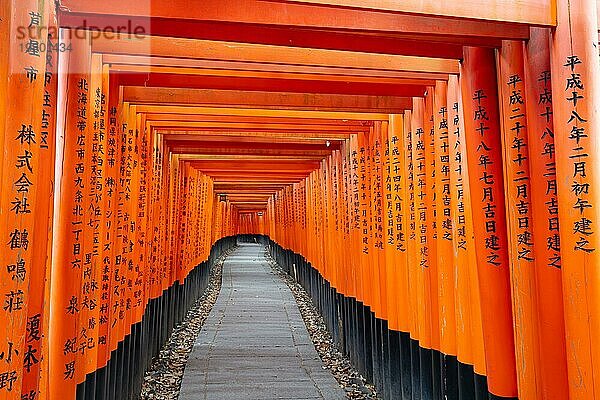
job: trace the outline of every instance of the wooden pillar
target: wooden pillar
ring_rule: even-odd
[[[360,279],[361,241],[361,209],[360,186],[359,153],[360,151],[359,146],[358,135],[351,135],[349,142],[349,155],[348,159],[349,165],[349,175],[348,180],[351,193],[349,204],[351,218],[350,223],[351,228],[350,231],[352,245],[351,250],[352,256],[350,260],[350,265],[352,270],[353,278],[352,288],[353,288],[352,296],[358,301],[362,301],[362,283]]]
[[[54,230],[56,244],[53,252],[51,302],[52,325],[49,336],[50,356],[50,381],[49,394],[50,398],[74,398],[76,385],[84,380],[85,359],[77,356],[80,350],[78,346],[82,308],[80,294],[85,258],[84,235],[83,231],[86,196],[89,186],[89,177],[85,167],[87,154],[91,143],[88,133],[88,107],[86,102],[89,97],[89,75],[91,59],[89,38],[68,40],[69,34],[65,32],[65,46],[70,47],[66,86],[66,111],[62,173],[60,184],[60,207]]]
[[[360,248],[360,279],[361,297],[358,299],[367,306],[371,305],[370,278],[368,267],[370,250],[369,222],[368,205],[369,197],[368,189],[367,160],[368,142],[365,135],[362,131],[358,136],[357,150],[358,174],[359,178],[358,183],[359,194],[360,240],[359,244]]]
[[[537,201],[531,189],[529,162],[529,152],[525,97],[523,43],[519,41],[504,41],[498,56],[500,68],[499,79],[500,106],[501,112],[506,202],[512,292],[515,350],[519,396],[523,400],[540,398],[540,366],[539,362],[538,321],[535,270],[537,266],[535,259],[532,208]],[[543,174],[543,170],[533,172],[539,175]]]
[[[382,162],[383,142],[382,137],[384,129],[387,136],[387,121],[384,128],[382,121],[375,121],[372,132],[372,163],[371,174],[372,202],[372,235],[374,252],[374,256],[372,260],[374,267],[374,277],[376,285],[377,302],[378,302],[376,317],[387,321],[386,285],[385,282],[386,272],[383,233],[383,188],[382,175],[384,167]]]
[[[598,60],[598,30],[596,1],[590,0],[575,0],[568,2],[557,2],[557,26],[551,37],[551,68],[554,136],[560,232],[560,245],[564,299],[569,388],[570,398],[594,398],[600,396],[600,285],[600,273],[599,222],[600,204],[598,154],[600,147],[600,115],[598,107],[600,103],[600,64]]]
[[[404,121],[404,133],[403,138],[404,158],[406,167],[407,179],[405,194],[408,203],[407,212],[407,221],[408,229],[407,242],[408,282],[409,308],[410,312],[409,317],[411,346],[410,350],[411,378],[410,384],[404,387],[410,387],[410,396],[416,398],[420,398],[420,390],[419,345],[420,341],[419,318],[419,309],[423,304],[419,302],[418,295],[418,281],[419,265],[417,239],[417,217],[416,210],[414,153],[413,149],[415,145],[412,132],[415,127],[412,114],[414,110],[406,110]]]
[[[118,161],[116,109],[118,102],[118,88],[109,80],[108,66],[104,66],[100,102],[100,124],[104,123],[104,135],[100,138],[103,151],[99,158],[103,166],[103,179],[101,183],[101,203],[102,225],[100,229],[100,260],[102,267],[101,280],[99,284],[100,295],[98,323],[99,327],[98,338],[98,368],[105,366],[110,357],[110,351],[111,319],[114,299],[113,292],[113,281],[115,261],[114,250],[116,246],[116,220],[117,210],[116,206],[117,190],[117,177]]]
[[[408,204],[406,196],[407,187],[407,173],[405,160],[402,154],[405,150],[404,143],[404,117],[400,115],[391,115],[388,134],[389,170],[389,182],[385,184],[389,191],[388,218],[388,226],[391,230],[388,243],[391,247],[390,264],[392,268],[391,276],[393,277],[392,284],[388,291],[388,297],[395,297],[397,317],[394,329],[404,332],[410,332],[409,305],[407,244],[408,228]]]
[[[54,188],[55,178],[54,174],[56,145],[56,125],[58,82],[58,53],[54,51],[45,52],[46,62],[42,108],[40,118],[39,155],[38,180],[40,184],[37,190],[35,231],[32,237],[34,262],[29,287],[29,300],[25,338],[23,383],[21,391],[22,396],[36,396],[41,399],[47,396],[48,380],[48,365],[49,351],[47,337],[49,326],[51,264],[52,260],[52,228],[54,207]],[[45,1],[43,13],[47,15],[47,25],[52,30],[48,32],[47,47],[51,49],[51,45],[58,42],[55,4]]]
[[[0,296],[2,303],[0,322],[2,329],[0,336],[0,399],[21,399],[22,389],[38,394],[38,375],[42,352],[41,342],[44,331],[42,311],[46,265],[45,259],[48,248],[48,226],[51,209],[44,202],[52,191],[46,172],[53,164],[44,143],[43,111],[52,111],[44,107],[45,74],[47,63],[45,50],[48,38],[38,29],[48,26],[49,4],[44,1],[4,1],[0,8],[0,55],[4,58],[0,63],[0,121],[0,144],[2,148],[0,159],[0,175],[4,188],[0,196],[0,236],[3,240],[0,255]],[[34,335],[26,334],[28,326],[36,329]],[[31,27],[31,31],[23,34],[22,27]],[[43,261],[37,263],[36,256],[43,256]],[[35,293],[30,293],[30,287],[38,289]]]
[[[442,396],[440,387],[441,383],[441,361],[439,356],[440,348],[440,325],[439,314],[438,279],[437,250],[438,230],[436,222],[437,207],[436,199],[438,195],[436,185],[436,166],[434,114],[434,86],[428,86],[425,95],[425,111],[423,125],[423,137],[425,161],[425,180],[426,184],[424,202],[426,217],[426,250],[428,261],[427,267],[424,271],[425,285],[424,290],[431,335],[431,374],[432,396],[437,399]]]
[[[430,213],[428,197],[431,193],[428,187],[427,151],[429,142],[429,135],[426,131],[424,124],[425,120],[430,113],[424,98],[413,98],[412,127],[412,149],[414,180],[415,212],[416,226],[416,255],[418,260],[416,275],[416,295],[418,311],[418,322],[420,354],[419,358],[420,370],[420,392],[422,397],[428,398],[433,396],[432,355],[433,335],[437,335],[437,332],[432,332],[432,303],[430,273],[431,262],[429,249],[430,239],[429,235],[430,227],[429,221]]]
[[[498,110],[495,59],[493,50],[479,48],[465,47],[461,76],[461,80],[465,111],[465,133],[468,158],[470,188],[473,205],[472,211],[477,259],[483,330],[489,392],[494,395],[509,398],[517,396],[512,316],[510,290],[508,247],[506,231],[504,200],[504,188],[502,176],[502,151]]]
[[[441,379],[442,395],[451,398],[458,397],[457,382],[456,346],[455,279],[455,268],[452,229],[450,164],[451,150],[449,144],[449,133],[447,99],[448,84],[444,81],[436,81],[434,92],[433,116],[435,168],[435,202],[436,206],[435,223],[437,228],[435,246],[436,246],[437,284],[433,289],[438,298],[438,322],[440,334],[440,350],[442,354]]]
[[[481,380],[486,375],[480,301],[472,217],[472,207],[464,128],[464,118],[462,101],[458,76],[450,75],[448,82],[448,90],[447,103],[449,130],[451,196],[451,212],[456,285],[455,292],[456,325],[457,345],[457,356],[459,363],[459,393],[461,397],[471,398],[475,396],[475,379]]]

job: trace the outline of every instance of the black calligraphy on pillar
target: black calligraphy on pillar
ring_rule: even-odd
[[[442,213],[441,226],[437,226],[437,230],[442,240],[452,241],[452,233],[451,202],[450,162],[449,134],[448,121],[448,112],[447,107],[443,106],[437,111],[440,114],[439,125],[436,130],[438,133],[437,144],[439,152],[439,157],[436,161],[437,171],[442,187],[440,188],[441,192],[436,195],[441,196],[442,209],[436,211]]]
[[[472,99],[475,103],[474,118],[476,131],[479,135],[479,143],[476,149],[479,169],[479,180],[481,181],[482,193],[480,200],[484,212],[485,226],[485,236],[486,262],[491,265],[497,267],[501,266],[499,251],[501,250],[496,221],[496,206],[493,194],[493,189],[496,177],[492,174],[488,172],[488,167],[495,162],[491,156],[493,149],[486,141],[487,133],[489,129],[489,117],[484,100],[488,97],[483,89],[477,89],[474,93]]]
[[[512,74],[506,83],[508,96],[506,98],[507,104],[503,105],[508,116],[509,122],[506,128],[508,132],[506,145],[508,154],[507,161],[512,164],[509,170],[511,171],[509,178],[512,182],[512,189],[515,197],[516,221],[515,229],[510,231],[516,244],[517,259],[527,262],[533,262],[533,239],[531,219],[531,197],[529,167],[529,160],[525,108],[523,95],[524,85],[522,78],[517,74]]]
[[[459,102],[452,103],[453,118],[452,123],[453,128],[452,133],[452,141],[453,145],[451,150],[455,168],[454,170],[456,177],[454,187],[456,199],[456,215],[454,228],[456,229],[456,237],[455,235],[456,248],[460,251],[467,251],[467,233],[465,207],[464,199],[465,194],[463,168],[464,170],[466,160],[463,159],[463,154],[462,133],[460,129],[460,115]]]
[[[426,147],[430,149],[429,144],[425,142],[425,134],[422,127],[417,127],[414,132],[414,145],[415,154],[413,162],[414,178],[416,180],[415,189],[415,201],[418,205],[415,212],[418,212],[417,237],[416,236],[419,252],[418,256],[420,268],[429,268],[428,241],[427,237],[428,229],[428,220],[427,193],[427,174]]]
[[[401,150],[402,138],[394,135],[389,139],[389,148],[390,156],[389,160],[390,178],[388,189],[390,197],[390,207],[389,211],[391,215],[390,220],[393,228],[392,233],[396,235],[392,239],[392,245],[395,245],[396,250],[406,252],[406,246],[404,212],[404,177],[406,172],[401,161]]]
[[[370,207],[368,200],[368,192],[369,188],[367,184],[369,179],[367,173],[367,161],[368,151],[363,144],[359,149],[358,161],[360,178],[360,209],[361,227],[360,225],[362,253],[368,256],[369,252],[369,228],[368,207]]]
[[[589,155],[588,151],[587,140],[590,135],[587,117],[577,106],[578,102],[585,98],[585,83],[578,71],[584,67],[581,59],[576,55],[569,55],[563,67],[568,71],[564,89],[566,99],[570,106],[570,115],[566,123],[570,130],[569,139],[572,146],[568,157],[570,161],[572,173],[570,177],[572,181],[571,190],[575,195],[576,201],[570,206],[578,216],[573,222],[572,233],[578,237],[574,250],[590,254],[596,250],[589,241],[589,237],[595,232],[595,225],[590,208],[595,206],[589,192],[590,184],[588,173],[588,159]]]

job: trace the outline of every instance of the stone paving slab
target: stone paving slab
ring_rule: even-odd
[[[183,400],[229,400],[233,399],[264,400],[277,399],[300,400],[324,399],[331,400],[346,399],[345,394],[329,371],[325,369],[313,345],[293,296],[286,284],[273,273],[264,256],[264,246],[253,244],[241,244],[225,261],[223,268],[223,279],[221,292],[197,339],[186,366],[179,398]]]

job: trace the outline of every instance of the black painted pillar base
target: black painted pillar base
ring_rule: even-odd
[[[139,398],[145,372],[150,366],[153,360],[169,337],[173,328],[184,319],[187,312],[192,305],[204,292],[209,282],[210,271],[221,254],[236,245],[238,237],[228,237],[215,242],[208,260],[202,263],[192,270],[184,282],[175,282],[157,298],[149,300],[141,321],[131,326],[130,331],[111,354],[106,365],[87,375],[85,381],[76,386],[76,400],[126,400]],[[266,244],[266,239],[261,238],[262,242]]]

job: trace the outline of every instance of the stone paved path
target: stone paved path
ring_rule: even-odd
[[[223,268],[223,280],[221,292],[196,342],[185,369],[180,398],[184,400],[267,399],[333,399],[346,399],[345,394],[329,371],[322,368],[323,364],[315,350],[292,294],[287,286],[271,270],[265,259],[263,245],[243,244],[226,259]]]

